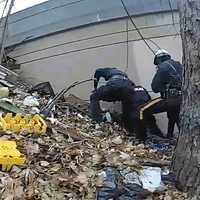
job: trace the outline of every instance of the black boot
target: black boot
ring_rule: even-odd
[[[175,121],[171,118],[168,118],[168,127],[167,138],[169,139],[173,138],[173,134],[175,125]]]
[[[158,136],[164,138],[164,136],[162,132],[158,126],[157,125],[155,117],[153,115],[149,115],[151,116],[147,116],[149,117],[145,119],[146,126],[149,130],[150,134]]]
[[[157,127],[149,127],[149,130],[150,134],[158,136],[162,138],[166,138],[165,137],[160,129],[156,126]]]

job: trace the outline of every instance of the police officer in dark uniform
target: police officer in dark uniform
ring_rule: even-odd
[[[121,101],[122,105],[122,120],[125,128],[130,132],[135,132],[138,139],[142,140],[146,140],[146,127],[144,121],[141,121],[136,113],[138,106],[145,103],[149,101],[150,97],[148,93],[144,88],[140,86],[136,86],[131,80],[129,80],[126,74],[116,68],[100,68],[96,70],[94,77],[94,86],[95,90],[93,92],[90,97],[90,109],[91,115],[94,120],[98,122],[102,122],[104,120],[104,116],[100,107],[99,101],[105,101],[110,102]],[[162,135],[161,130],[157,127],[155,119],[152,115],[148,115],[145,119],[149,125],[148,128],[150,129],[151,133],[155,134]],[[107,82],[106,85],[97,88],[99,80],[102,76]]]
[[[175,125],[176,123],[179,130],[180,128],[180,124],[179,117],[181,101],[182,97],[181,96],[182,74],[183,66],[178,62],[173,60],[169,54],[166,50],[160,49],[156,54],[154,59],[154,63],[157,67],[157,71],[152,81],[152,90],[156,93],[160,93],[162,98],[158,98],[153,100],[144,106],[140,111],[140,114],[141,120],[143,115],[150,113],[154,113],[167,112],[168,120],[168,128],[167,137],[169,138],[173,137],[173,134]]]

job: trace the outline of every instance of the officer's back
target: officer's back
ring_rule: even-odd
[[[127,100],[131,103],[127,104],[130,106],[126,107],[126,103],[125,101],[124,109],[129,109],[130,112],[130,110],[133,111],[128,113],[132,114],[136,114],[135,112],[137,111],[138,107],[146,103],[150,100],[151,100],[151,98],[149,94],[146,89],[141,86],[134,86],[134,89],[126,94],[132,93],[132,95],[131,95],[129,100],[127,97]]]
[[[154,63],[156,66],[157,64],[157,71],[152,81],[151,87],[152,85],[152,90],[156,93],[160,92],[161,94],[162,97],[163,95],[163,94],[167,88],[167,87],[172,88],[176,88],[177,90],[181,90],[182,76],[182,72],[183,68],[181,64],[178,62],[173,60],[169,54],[164,52],[162,55],[162,52],[157,55],[159,56],[155,56]]]
[[[107,81],[111,79],[112,78],[117,78],[117,77],[121,79],[126,78],[128,78],[126,74],[120,70],[116,68],[98,68],[95,72],[94,77],[95,81],[94,82],[94,87],[96,90],[99,81],[101,77],[105,79]]]
[[[127,75],[125,73],[120,70],[116,68],[99,68],[95,71],[94,78],[99,79],[101,77],[103,77],[106,81],[108,80],[113,76],[117,75],[121,75],[127,77]]]

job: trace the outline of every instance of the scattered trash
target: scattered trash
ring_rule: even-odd
[[[28,92],[29,93],[37,92],[39,95],[49,95],[53,97],[54,95],[55,97],[55,94],[51,85],[50,82],[42,82],[44,83],[40,83],[32,87]]]
[[[10,112],[14,113],[6,123],[12,126],[21,124],[28,125],[27,123],[22,123],[27,114],[36,113],[44,111],[52,116],[45,121],[45,134],[28,134],[29,130],[25,130],[20,133],[14,130],[6,129],[0,131],[1,138],[10,141],[16,141],[19,152],[23,153],[20,158],[26,159],[26,165],[14,166],[9,173],[0,172],[1,199],[9,199],[12,193],[12,199],[95,199],[97,194],[100,200],[110,199],[127,200],[141,200],[146,198],[164,199],[171,194],[182,200],[183,195],[173,188],[167,186],[167,193],[159,192],[155,194],[143,188],[141,178],[144,182],[144,185],[152,191],[155,185],[159,186],[159,178],[154,182],[151,177],[157,175],[159,170],[155,171],[148,170],[143,167],[147,165],[151,166],[162,167],[162,175],[169,173],[163,167],[169,168],[173,145],[169,144],[168,148],[162,148],[159,150],[149,142],[146,144],[138,145],[135,141],[135,136],[127,137],[125,130],[115,123],[105,123],[95,124],[88,116],[88,102],[73,95],[61,99],[61,97],[70,87],[65,89],[55,98],[48,94],[36,91],[37,97],[40,107],[30,106],[23,105],[25,97],[35,94],[28,94],[23,91],[29,91],[31,87],[27,87],[24,83],[18,81],[16,90],[8,89],[14,93],[9,95],[9,99],[0,99],[0,102],[6,102],[6,107],[1,111],[7,111],[1,115],[4,121],[5,115],[9,118]],[[13,123],[13,119],[18,116],[20,120],[18,123]],[[163,191],[162,184],[161,188],[157,186],[155,191]],[[32,124],[33,131],[36,126]],[[7,105],[11,106],[12,112]],[[40,125],[44,124],[40,120]],[[33,117],[36,115],[28,115]]]
[[[39,114],[40,112],[40,110],[36,107],[32,107],[30,111],[30,114]]]
[[[169,145],[163,144],[156,144],[154,143],[150,145],[150,147],[151,149],[160,150],[162,151],[167,149]]]
[[[23,102],[24,105],[27,106],[34,107],[39,106],[39,103],[36,97],[32,96],[29,96],[25,97],[25,98]]]
[[[88,102],[83,100],[72,94],[69,94],[69,95],[65,97],[65,101],[63,103],[62,101],[62,106],[68,106],[73,110],[77,111],[83,114],[88,114],[89,103]]]
[[[157,167],[143,167],[145,168],[141,171],[141,175],[139,177],[140,182],[142,183],[142,187],[145,189],[146,189],[151,192],[158,191],[162,191],[167,188],[164,187],[164,185],[161,180],[161,169]]]
[[[167,168],[166,169],[166,167],[162,169],[162,175],[165,175],[163,176],[169,175],[170,171],[167,166]]]
[[[0,140],[0,163],[2,166],[2,170],[5,171],[9,171],[13,165],[23,165],[25,161],[25,159],[21,153],[16,149],[16,145],[15,141]]]
[[[78,112],[77,116],[81,119],[85,118],[80,114]]]
[[[110,113],[108,112],[106,112],[103,117],[103,121],[106,122],[112,123],[112,118]]]
[[[69,86],[63,89],[53,97],[53,99],[49,101],[47,105],[41,110],[41,115],[42,113],[45,117],[49,116],[50,112],[55,105],[56,104],[57,104],[59,100],[63,98],[66,93],[71,89],[81,84],[88,82],[93,81],[93,79],[89,79],[81,81],[76,81]]]
[[[112,143],[117,144],[115,145],[119,145],[123,143],[123,141],[121,137],[122,136],[118,136],[112,139]]]
[[[139,179],[138,172],[130,170],[130,168],[127,168],[121,171],[121,174],[124,178],[123,182],[126,184],[136,184],[141,186],[141,183]]]
[[[126,184],[137,184],[146,189],[150,192],[158,191],[162,191],[166,189],[166,188],[162,182],[161,179],[161,168],[155,167],[144,167],[143,169],[138,172],[133,171],[129,171],[128,174],[126,170],[121,173],[124,174],[125,180],[124,180]]]
[[[11,103],[13,102],[8,99],[4,98],[2,99],[0,99],[0,109],[2,109],[4,111],[11,112],[16,114],[17,113],[24,113],[24,111],[23,111],[19,108]]]
[[[8,113],[6,114],[1,114],[0,117],[0,126],[3,130],[4,131],[8,131],[6,130],[12,131],[16,133],[20,133],[22,131],[26,131],[29,133],[37,133],[39,134],[46,133],[47,126],[44,120],[38,115],[33,115],[35,116],[28,115],[16,114],[16,116],[13,116],[12,113]]]
[[[4,98],[9,96],[9,91],[8,87],[0,87],[0,98]]]
[[[3,98],[1,99],[0,100],[0,101],[4,102],[2,101],[7,102],[11,104],[14,102],[10,99],[8,98]]]
[[[0,80],[1,80],[0,82],[2,83],[5,82],[5,86],[7,82],[9,84],[13,83],[16,83],[18,79],[19,75],[16,73],[12,71],[7,68],[2,66],[1,64],[0,66],[0,70],[1,76]],[[12,83],[9,83],[10,82]]]
[[[121,195],[118,190],[117,185],[119,173],[116,169],[107,167],[104,171],[99,174],[100,177],[99,177],[102,181],[102,186],[97,189],[97,200],[104,200],[113,198],[117,198]]]
[[[21,98],[23,99],[27,96],[29,96],[29,94],[18,88],[14,88],[16,89],[12,90],[13,94],[17,95]]]
[[[45,167],[49,166],[49,162],[45,161],[40,161],[40,165],[44,167]]]
[[[144,189],[139,185],[132,183],[134,184],[123,184],[123,179],[119,172],[114,168],[109,167],[105,169],[103,169],[105,170],[98,175],[101,177],[99,177],[102,181],[102,186],[97,188],[97,200],[117,199],[122,200],[124,199],[129,200],[140,200],[144,199],[150,195],[151,193]]]
[[[8,88],[13,88],[15,85],[5,80],[1,80],[0,78],[0,84],[3,86],[10,87]]]
[[[102,127],[98,124],[96,124],[95,127],[96,130],[100,129]]]

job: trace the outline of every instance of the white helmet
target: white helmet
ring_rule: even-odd
[[[154,64],[157,65],[158,64],[158,60],[162,59],[162,57],[166,57],[171,58],[170,54],[165,50],[163,49],[159,49],[155,54],[154,60]]]
[[[155,56],[160,57],[160,56],[169,55],[169,54],[166,50],[162,49],[159,49],[155,54]]]

